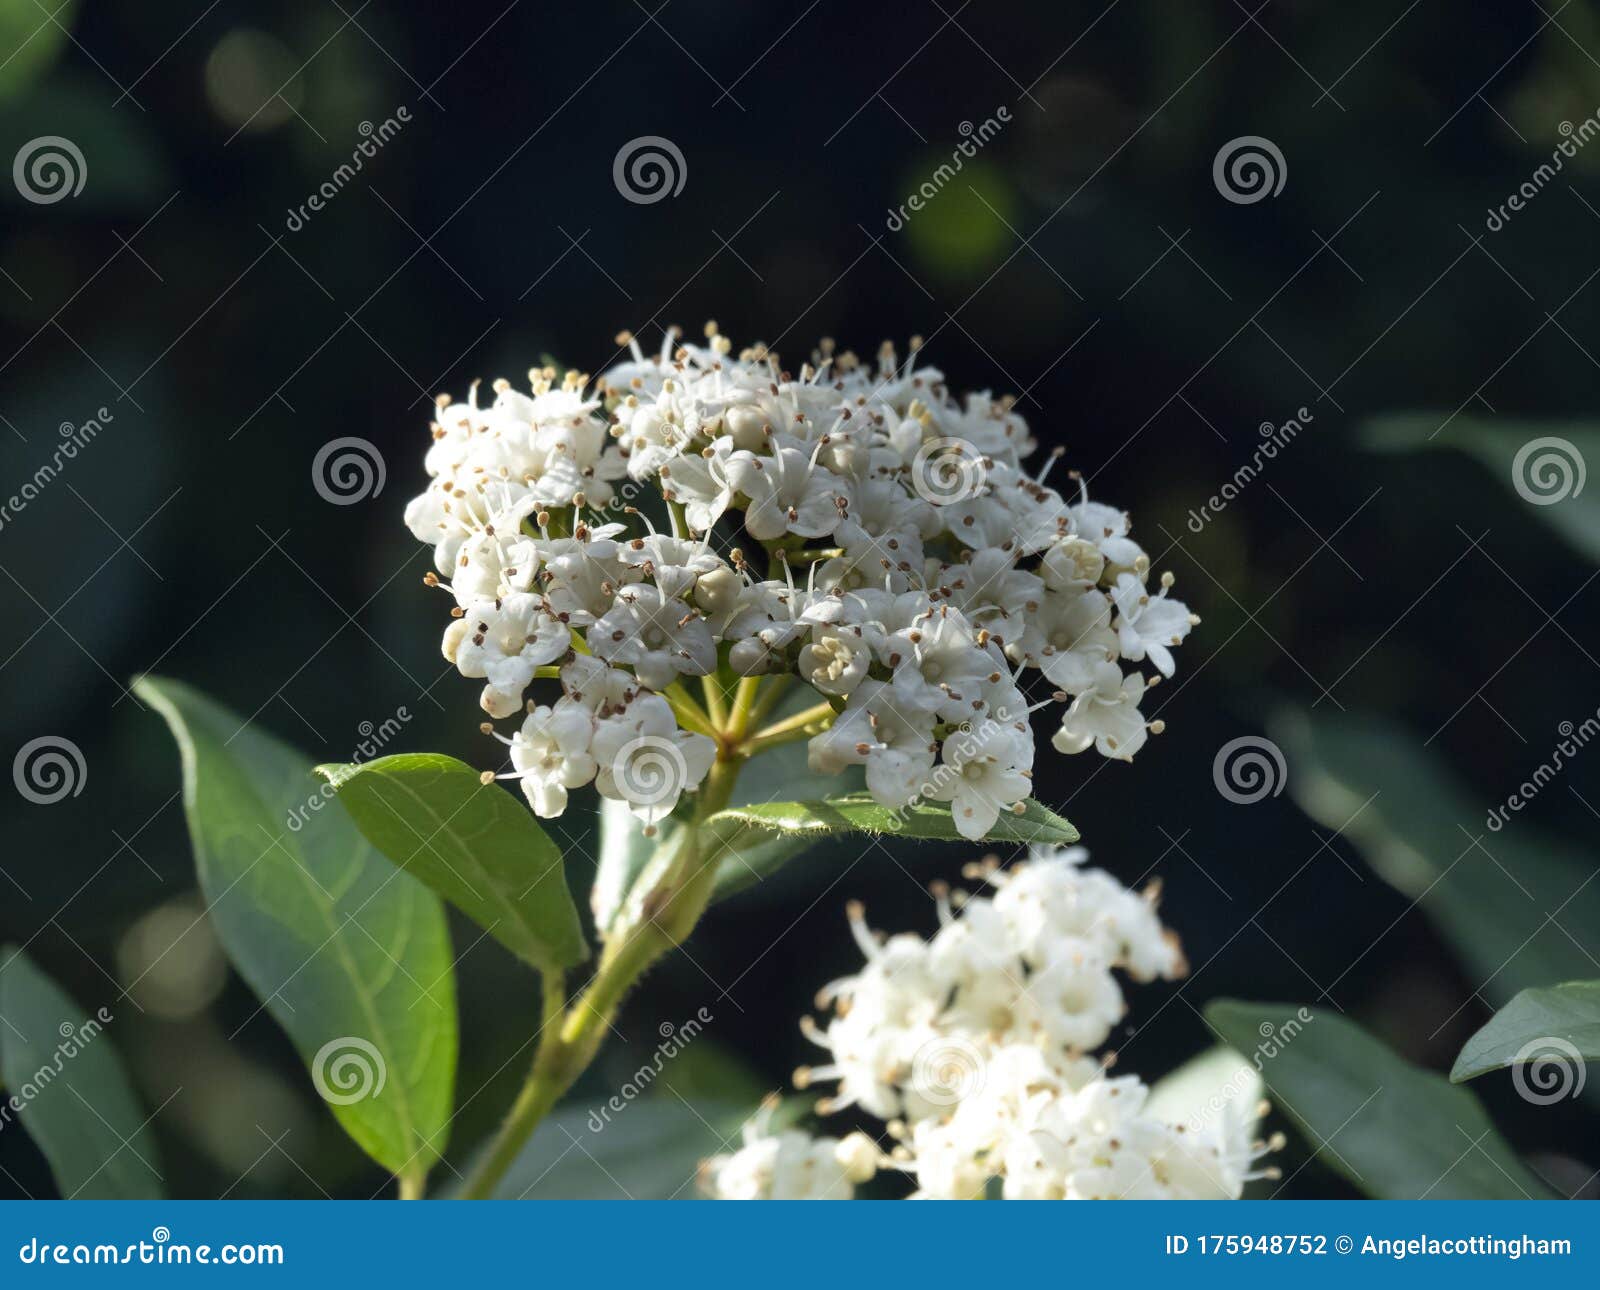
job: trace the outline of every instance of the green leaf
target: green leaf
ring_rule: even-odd
[[[1502,1139],[1474,1095],[1437,1075],[1410,1065],[1359,1026],[1336,1013],[1302,1009],[1298,1005],[1217,1000],[1204,1009],[1207,1021],[1240,1053],[1261,1053],[1261,1072],[1269,1098],[1297,1124],[1309,1147],[1329,1166],[1371,1197],[1383,1199],[1532,1199],[1551,1194]],[[1263,1046],[1263,1036],[1270,1038],[1271,1056]]]
[[[397,1174],[419,1179],[447,1142],[457,1051],[457,1027],[453,959],[443,907],[433,892],[374,853],[342,810],[331,808],[305,757],[185,685],[144,676],[133,689],[166,719],[182,753],[185,808],[198,871],[213,926],[236,967],[289,1035],[310,1069],[317,1090],[346,1131],[369,1155]]]
[[[527,807],[498,786],[481,782],[479,772],[459,760],[439,754],[401,754],[353,765],[318,766],[365,837],[396,865],[438,892],[523,960],[541,970],[559,970],[583,961],[588,954],[574,902],[567,886],[561,850],[540,827]]]
[[[1600,465],[1600,427],[1592,421],[1508,422],[1445,414],[1383,416],[1366,424],[1361,437],[1374,450],[1391,453],[1455,448],[1477,461],[1518,498],[1521,509],[1549,525],[1592,561],[1600,563],[1600,490],[1576,487],[1589,461]],[[1517,455],[1538,439],[1556,441],[1528,451],[1519,464]]]
[[[1461,1082],[1496,1069],[1517,1065],[1533,1065],[1537,1071],[1550,1061],[1565,1061],[1581,1072],[1585,1061],[1600,1059],[1600,980],[1586,980],[1521,991],[1466,1042],[1450,1074],[1451,1082]],[[1563,1079],[1561,1091],[1547,1100],[1554,1101],[1573,1085]]]
[[[576,1108],[561,1109],[545,1119],[494,1191],[495,1199],[551,1200],[556,1199],[693,1199],[698,1196],[695,1181],[701,1159],[721,1151],[737,1149],[737,1131],[745,1116],[732,1104],[713,1102],[690,1103],[669,1094],[600,1104],[591,1110]]]
[[[16,946],[5,946],[0,954],[0,1079],[7,1092],[7,1119],[15,1099],[18,1118],[44,1154],[63,1197],[70,1199],[159,1199],[164,1194],[154,1138],[119,1056],[102,1029],[112,1016],[106,1007],[88,1015]]]
[[[1592,882],[1593,862],[1559,843],[1533,835],[1518,818],[1499,832],[1488,825],[1484,804],[1471,799],[1445,767],[1406,730],[1371,715],[1330,717],[1295,714],[1276,723],[1275,732],[1287,755],[1292,796],[1312,818],[1350,839],[1380,876],[1418,904],[1462,959],[1472,980],[1498,1005],[1525,988],[1590,976],[1600,958],[1600,883]]]
[[[864,792],[812,802],[776,802],[729,808],[712,817],[711,824],[723,829],[732,822],[753,828],[788,833],[813,834],[854,831],[938,840],[962,840],[947,803],[922,802],[900,810],[883,807]],[[1072,825],[1030,797],[1021,814],[1002,811],[993,829],[985,836],[985,841],[1054,844],[1075,843],[1080,836]]]

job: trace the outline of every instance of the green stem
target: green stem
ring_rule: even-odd
[[[746,726],[759,729],[761,724],[776,705],[788,688],[791,677],[786,674],[769,677],[766,682],[748,716]]]
[[[399,1176],[397,1198],[402,1201],[423,1199],[425,1194],[425,1177],[419,1173],[410,1173]]]
[[[774,734],[765,734],[747,741],[739,746],[739,756],[746,758],[754,757],[777,747],[810,739],[825,727],[819,725],[793,729]]]
[[[824,721],[831,721],[836,714],[831,704],[823,702],[765,728],[741,743],[737,750],[740,756],[747,757],[781,743],[790,742],[806,736],[810,732],[808,728]]]
[[[705,712],[693,699],[681,682],[675,682],[661,692],[681,724],[697,733],[716,739],[718,730],[711,723]]]
[[[741,677],[735,692],[733,707],[729,724],[729,738],[736,741],[742,738],[752,721],[756,699],[762,683],[762,678],[758,676]]]
[[[687,937],[708,905],[717,867],[699,848],[699,833],[707,819],[728,804],[740,762],[718,759],[701,789],[694,819],[685,823],[686,843],[657,888],[649,894],[643,916],[605,948],[596,974],[571,1008],[563,1010],[564,985],[558,973],[545,977],[544,1017],[539,1048],[527,1079],[484,1159],[460,1193],[463,1199],[487,1199],[512,1165],[535,1128],[591,1062],[626,992],[657,959]]]
[[[717,760],[701,789],[695,817],[684,824],[685,834],[681,851],[655,889],[645,897],[646,903],[636,921],[606,947],[594,979],[566,1016],[561,1037],[563,1044],[586,1051],[590,1058],[625,993],[657,959],[688,937],[709,902],[717,865],[700,852],[700,833],[708,819],[728,804],[739,769],[738,761]]]
[[[701,678],[705,699],[705,709],[713,726],[723,730],[728,729],[728,716],[725,698],[718,676],[714,673]]]

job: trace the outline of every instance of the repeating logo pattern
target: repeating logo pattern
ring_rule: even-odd
[[[920,497],[936,506],[947,506],[967,501],[981,493],[987,477],[987,469],[984,458],[974,444],[962,438],[940,437],[925,442],[919,449],[913,461],[911,473],[913,488]]]
[[[381,1053],[370,1041],[358,1036],[341,1036],[329,1041],[318,1050],[310,1065],[313,1083],[320,1096],[332,1105],[351,1105],[381,1094],[387,1079],[386,1063]]]
[[[635,739],[622,747],[618,755],[613,773],[617,788],[628,802],[648,807],[674,800],[682,793],[690,778],[687,763],[681,750],[670,739],[646,735]]]
[[[1530,440],[1517,452],[1512,465],[1512,483],[1517,494],[1530,504],[1541,506],[1552,505],[1581,494],[1586,481],[1586,462],[1580,450],[1569,439],[1547,436]]]
[[[682,193],[687,177],[687,163],[682,151],[670,139],[655,135],[644,135],[630,140],[619,149],[613,161],[613,181],[619,193],[633,204],[648,205]]]
[[[312,480],[318,495],[331,504],[344,506],[353,504],[378,496],[386,483],[386,464],[376,445],[361,437],[342,437],[328,442],[317,452],[312,465]]]
[[[34,204],[49,205],[80,194],[87,180],[86,158],[74,142],[61,136],[48,135],[34,138],[23,145],[15,155],[12,169],[14,185],[24,199]]]
[[[1218,792],[1231,803],[1249,805],[1280,794],[1287,780],[1286,760],[1280,748],[1270,740],[1259,736],[1241,736],[1223,745],[1213,760],[1213,780]]]
[[[1227,200],[1236,204],[1253,204],[1269,197],[1275,197],[1282,191],[1287,179],[1287,164],[1282,152],[1271,140],[1261,136],[1246,135],[1234,138],[1222,146],[1215,156],[1213,164],[1213,179],[1218,192]]]
[[[1581,1094],[1586,1081],[1586,1065],[1579,1050],[1567,1040],[1552,1036],[1543,1036],[1530,1041],[1520,1049],[1513,1060],[1512,1069],[1513,1083],[1519,1095],[1525,1100],[1536,1105],[1548,1105]]]
[[[36,738],[23,745],[13,760],[13,778],[16,789],[26,800],[39,805],[49,805],[81,794],[87,779],[87,764],[82,752],[74,742],[62,736],[47,735]]]

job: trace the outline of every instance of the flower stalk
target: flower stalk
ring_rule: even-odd
[[[562,973],[549,973],[544,976],[544,1011],[535,1058],[527,1078],[488,1151],[461,1191],[462,1199],[489,1199],[539,1124],[592,1061],[624,996],[656,960],[687,938],[710,902],[719,857],[702,847],[706,821],[728,804],[743,757],[716,760],[702,787],[693,817],[685,823],[682,846],[673,838],[657,852],[671,861],[652,887],[629,905],[639,916],[625,919],[609,934],[598,969],[586,988],[568,1004]],[[728,714],[729,722],[747,721],[753,691]],[[733,737],[733,727],[718,732],[719,744]],[[642,872],[641,882],[652,876],[653,862]]]

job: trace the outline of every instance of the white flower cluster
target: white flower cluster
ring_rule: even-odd
[[[921,1198],[981,1198],[995,1179],[1006,1199],[1238,1198],[1259,1157],[1279,1144],[1251,1141],[1260,1106],[1242,1114],[1230,1105],[1205,1124],[1172,1124],[1147,1109],[1148,1089],[1138,1077],[1109,1075],[1110,1060],[1092,1057],[1126,1012],[1116,969],[1139,981],[1179,978],[1187,970],[1180,946],[1155,913],[1153,894],[1137,895],[1100,870],[1082,869],[1083,849],[1035,849],[1029,861],[1002,871],[992,860],[968,872],[995,885],[994,896],[968,896],[954,909],[948,891],[936,889],[941,927],[930,941],[909,933],[878,941],[853,905],[849,922],[867,961],[862,971],[823,988],[817,1002],[835,1013],[824,1028],[808,1018],[801,1028],[830,1054],[828,1065],[797,1071],[796,1086],[837,1080],[837,1094],[817,1107],[824,1114],[855,1106],[885,1121],[894,1146],[878,1163],[910,1172]],[[779,1144],[757,1124],[740,1152],[708,1161],[702,1183],[713,1197],[773,1196],[750,1185],[753,1175],[777,1183],[780,1170],[758,1168],[762,1159],[801,1160],[843,1152],[862,1173],[860,1145],[808,1140],[791,1129]],[[827,1181],[812,1194],[845,1195],[838,1171],[812,1168]]]
[[[813,1137],[796,1129],[775,1129],[771,1123],[780,1101],[769,1096],[755,1116],[743,1126],[741,1150],[701,1162],[701,1188],[721,1199],[835,1200],[852,1198],[855,1185],[869,1181],[877,1172],[880,1153],[875,1141],[858,1131],[840,1139]]]
[[[983,392],[954,399],[940,373],[884,346],[875,367],[825,344],[793,375],[761,346],[739,353],[710,324],[705,346],[683,344],[674,330],[650,358],[627,336],[634,355],[591,387],[586,376],[534,371],[531,397],[498,382],[492,406],[440,399],[426,466],[433,482],[406,510],[413,535],[434,545],[437,577],[457,601],[442,650],[464,675],[485,681],[481,706],[495,719],[529,710],[511,745],[513,763],[538,814],[559,814],[570,790],[592,780],[654,824],[702,780],[717,747],[681,703],[666,703],[682,678],[798,678],[832,709],[808,748],[813,768],[828,775],[861,764],[872,796],[892,809],[922,798],[949,802],[962,833],[976,840],[1027,797],[1035,752],[1028,713],[1053,701],[1066,706],[1054,747],[1130,760],[1160,724],[1141,715],[1145,660],[1163,677],[1195,619],[1132,538],[1126,513],[1089,499],[1081,479],[1070,501],[1021,468],[1035,442],[1012,403]],[[624,501],[646,484],[666,502],[662,533]],[[563,695],[545,707],[526,699],[535,678],[560,679]],[[668,776],[664,789],[633,771],[642,753]]]

